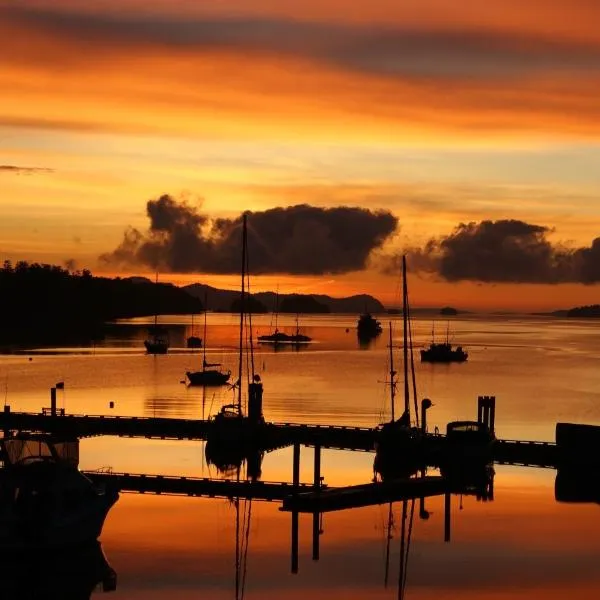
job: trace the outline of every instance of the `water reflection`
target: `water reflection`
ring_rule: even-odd
[[[108,562],[99,541],[52,551],[43,551],[35,547],[27,551],[4,551],[0,556],[0,578],[2,589],[2,596],[8,598],[24,598],[54,600],[89,600],[93,591],[111,592],[117,589],[117,575]]]

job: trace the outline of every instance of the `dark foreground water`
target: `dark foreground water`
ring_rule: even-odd
[[[111,597],[164,599],[236,598],[236,571],[239,597],[256,598],[398,598],[402,503],[390,507],[386,505],[325,514],[321,520],[320,560],[312,560],[312,516],[300,516],[299,573],[290,573],[291,518],[275,503],[123,494],[109,514],[101,538],[103,552],[117,575],[117,588]],[[414,508],[405,580],[405,598],[600,598],[600,514],[598,504],[571,504],[555,502],[555,471],[496,465],[493,500],[451,497],[451,542],[444,542],[444,498],[426,500],[427,519]],[[477,395],[497,396],[497,435],[502,438],[553,440],[556,421],[600,423],[600,327],[594,322],[473,317],[451,321],[451,337],[470,351],[469,362],[458,365],[422,365],[417,362],[418,396],[431,398],[430,424],[443,430],[447,421],[475,418]],[[48,405],[48,388],[64,380],[65,392],[59,391],[59,405],[73,413],[186,417],[205,417],[233,398],[230,391],[189,388],[181,383],[186,370],[199,367],[202,355],[182,348],[191,326],[188,319],[163,317],[171,326],[172,351],[164,357],[143,354],[144,320],[114,326],[102,346],[86,348],[37,348],[22,355],[0,356],[0,379],[4,400],[15,410],[37,410]],[[264,410],[267,420],[372,426],[389,417],[389,392],[385,387],[388,349],[385,334],[367,349],[358,345],[350,317],[327,316],[302,319],[301,328],[316,341],[304,350],[258,348],[255,362],[265,385]],[[102,437],[81,441],[81,469],[109,468],[122,472],[224,477],[205,461],[202,442],[156,441]],[[373,454],[324,450],[322,472],[328,485],[366,483],[372,478]],[[237,369],[235,315],[209,315],[208,358]],[[291,448],[265,455],[261,478],[268,481],[291,480]],[[304,448],[301,460],[302,480],[312,482],[312,449]],[[417,346],[430,339],[431,321],[415,321]],[[254,320],[255,332],[268,333],[270,316]],[[293,330],[293,320],[281,321],[280,328]],[[394,343],[401,343],[401,329],[397,326]],[[411,522],[408,503],[406,526]]]

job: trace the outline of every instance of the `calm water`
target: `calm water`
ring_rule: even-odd
[[[232,502],[222,500],[122,494],[107,518],[101,540],[106,557],[119,576],[115,598],[235,598],[236,514],[242,524],[249,521],[245,578],[245,598],[393,598],[398,596],[401,503],[393,505],[388,584],[384,586],[389,509],[387,505],[323,515],[320,560],[312,561],[312,516],[300,516],[299,574],[290,573],[290,514],[279,511],[279,504]],[[444,543],[444,498],[427,499],[428,520],[414,517],[406,582],[406,598],[529,598],[600,597],[600,522],[597,504],[564,504],[554,501],[555,471],[496,465],[493,501],[482,502],[473,497],[452,497],[452,540]],[[600,328],[597,323],[536,318],[471,318],[452,319],[449,336],[469,350],[469,362],[455,365],[416,365],[419,396],[433,399],[428,422],[443,430],[448,420],[475,419],[477,395],[497,396],[496,434],[501,438],[553,440],[557,420],[600,424]],[[136,320],[113,327],[103,345],[92,348],[43,348],[22,355],[0,356],[0,383],[11,410],[37,410],[48,405],[48,389],[58,381],[65,381],[64,393],[59,391],[59,405],[74,413],[204,418],[232,399],[231,391],[190,388],[181,383],[186,370],[199,368],[202,354],[184,349],[184,340],[191,332],[190,320],[182,317],[162,317],[161,322],[169,324],[173,351],[164,357],[144,355],[145,319]],[[367,348],[358,347],[353,318],[344,316],[303,317],[300,328],[316,341],[300,351],[257,348],[256,365],[265,385],[264,412],[267,420],[373,426],[389,416],[389,393],[385,387],[387,363],[387,332]],[[203,443],[158,441],[102,437],[81,441],[81,469],[109,467],[116,471],[223,477],[205,462]],[[329,485],[365,483],[372,477],[373,454],[324,451],[322,473]],[[237,319],[234,315],[208,315],[208,358],[236,370]],[[265,455],[261,478],[270,481],[291,480],[291,448]],[[415,320],[416,346],[430,341],[431,321]],[[312,449],[302,449],[302,480],[312,482]],[[254,319],[254,331],[268,334],[271,316]],[[279,328],[293,330],[295,320],[282,317]],[[401,345],[401,326],[397,323],[394,343]],[[203,335],[196,322],[195,333]]]

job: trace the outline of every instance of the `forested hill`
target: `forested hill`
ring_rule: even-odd
[[[7,261],[0,271],[0,344],[33,341],[52,341],[86,339],[96,335],[104,322],[120,318],[151,315],[157,313],[183,314],[203,311],[203,303],[172,284],[157,284],[141,279],[128,279],[95,277],[88,271],[72,273],[58,266],[34,263],[18,262],[14,267]]]

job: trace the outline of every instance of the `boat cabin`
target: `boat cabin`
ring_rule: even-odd
[[[478,421],[456,421],[448,423],[447,428],[447,438],[449,442],[455,441],[458,442],[474,442],[489,443],[493,438],[493,434],[491,434],[486,424]]]

